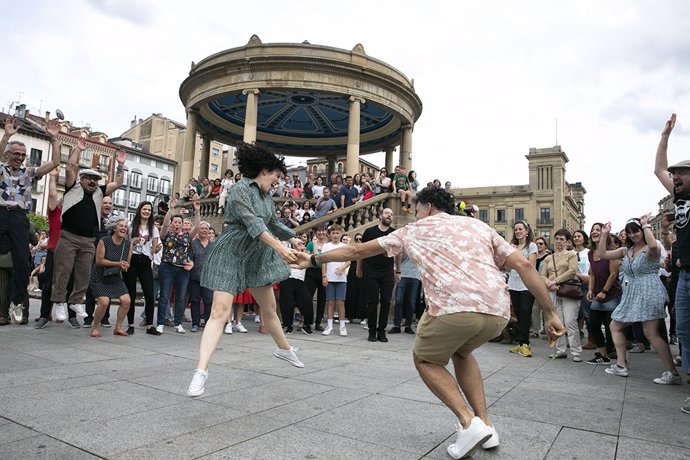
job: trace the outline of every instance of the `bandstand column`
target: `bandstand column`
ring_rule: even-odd
[[[200,169],[199,173],[200,177],[209,178],[209,172],[210,150],[211,138],[207,135],[202,135],[202,152],[200,160]]]
[[[185,139],[183,159],[180,171],[178,187],[178,191],[180,191],[193,175],[194,170],[196,146],[196,139],[198,119],[198,109],[192,108],[187,108],[187,123]]]
[[[250,89],[242,91],[242,93],[247,96],[247,100],[245,120],[244,131],[244,135],[243,139],[245,143],[251,143],[256,142],[257,134],[258,112],[258,97],[260,93],[259,89]]]
[[[325,179],[328,181],[330,179],[330,175],[336,172],[336,159],[334,156],[330,156],[328,157],[327,158],[327,176],[329,176]]]
[[[394,148],[392,147],[388,147],[385,151],[385,165],[386,169],[389,173],[393,171],[395,165],[392,163],[394,162],[393,158]]]
[[[359,160],[360,138],[360,104],[366,102],[361,98],[351,96],[348,101],[350,105],[349,110],[348,135],[347,148],[347,155],[346,174],[352,176],[359,172]]]
[[[412,161],[411,157],[412,151],[412,130],[413,128],[411,124],[406,124],[401,128],[403,128],[402,135],[402,141],[400,151],[400,166],[405,167],[408,174],[412,167]]]

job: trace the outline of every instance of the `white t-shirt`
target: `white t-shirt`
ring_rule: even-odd
[[[588,255],[589,249],[585,247],[582,251],[578,252],[578,274],[588,274],[590,266]]]
[[[147,227],[141,227],[139,231],[140,242],[133,247],[133,254],[138,254],[147,256],[151,258],[152,240],[155,239],[160,239],[159,230],[154,225],[153,230],[153,237],[151,238]]]
[[[329,262],[325,264],[326,266],[326,276],[328,282],[347,282],[347,274],[345,270],[342,275],[338,275],[335,273],[337,269],[345,265],[347,262]],[[332,250],[347,246],[346,244],[342,243],[332,243],[330,242],[323,245],[321,253],[325,253]]]
[[[316,198],[321,198],[323,195],[323,191],[325,187],[326,186],[320,185],[313,185],[312,188],[313,197]]]

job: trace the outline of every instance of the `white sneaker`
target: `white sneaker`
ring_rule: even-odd
[[[254,320],[255,323],[259,323],[261,322],[260,319],[260,315],[258,314],[256,314]]]
[[[156,331],[162,334],[164,333],[164,325],[161,324],[161,325],[156,326]]]
[[[241,322],[239,322],[234,325],[236,331],[242,333],[247,333],[248,331],[243,325]]]
[[[176,325],[178,326],[174,326],[175,331],[178,333],[182,334],[186,333],[186,331],[183,327],[182,325]]]
[[[458,459],[470,456],[476,449],[491,438],[493,433],[484,423],[479,417],[474,417],[467,429],[463,429],[459,423],[456,427],[457,431],[456,442],[447,447],[448,454],[454,459]]]
[[[208,378],[208,372],[198,369],[196,369],[191,382],[188,388],[187,393],[188,396],[193,397],[199,396],[203,394],[205,390],[205,385]]]
[[[341,323],[340,326],[339,335],[342,336],[347,336],[347,331],[346,327],[344,323]]]
[[[668,371],[664,371],[660,378],[653,379],[653,382],[657,384],[668,385],[672,385],[681,384],[682,382],[681,376],[677,374],[673,374]]]
[[[233,332],[233,328],[231,323],[227,323],[225,326],[224,331],[225,334],[227,334],[231,335]]]
[[[322,335],[327,336],[327,335],[331,335],[333,332],[333,328],[331,326],[327,326],[325,330],[323,332],[322,330]]]
[[[9,312],[10,320],[12,324],[20,324],[23,319],[23,308],[22,304],[16,304],[12,302],[9,307]]]
[[[300,361],[295,352],[296,350],[291,346],[289,350],[284,350],[279,348],[274,351],[274,356],[278,358],[289,362],[294,366],[299,368],[303,368],[304,364]]]
[[[499,446],[499,437],[497,432],[493,426],[492,426],[487,427],[491,430],[492,434],[492,435],[481,447],[484,449],[491,449]]]
[[[64,303],[55,303],[54,306],[55,319],[60,321],[64,321],[66,320],[68,315],[67,312],[67,304],[63,302]]]
[[[88,316],[85,310],[85,305],[83,304],[72,304],[68,307],[75,312],[77,317],[79,317],[84,318]]]

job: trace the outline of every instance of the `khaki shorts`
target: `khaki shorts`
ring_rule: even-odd
[[[480,313],[470,312],[459,312],[435,317],[425,312],[418,324],[413,351],[420,358],[425,361],[441,365],[446,365],[454,353],[464,357],[469,356],[473,350],[499,335],[509,321],[502,317]]]

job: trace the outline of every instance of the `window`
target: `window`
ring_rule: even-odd
[[[337,168],[337,173],[342,174],[343,170],[343,163],[339,162],[341,163],[338,163]]]
[[[157,197],[154,195],[147,194],[146,197],[146,201],[153,203],[155,202]]]
[[[484,209],[479,211],[479,218],[482,222],[487,223],[489,222],[488,211],[489,210]]]
[[[551,220],[550,213],[550,208],[540,208],[540,214],[539,223],[542,224],[550,224]]]
[[[219,168],[217,164],[211,164],[210,168],[210,172],[212,173],[216,173],[217,175]]]
[[[129,207],[131,208],[135,208],[139,205],[140,199],[141,196],[139,192],[134,191],[130,191],[129,194]]]
[[[166,179],[161,179],[160,182],[160,193],[164,195],[170,195],[171,185],[171,184],[170,180]]]
[[[101,172],[105,172],[109,171],[110,159],[107,155],[103,155],[101,157],[100,155],[99,165],[99,169]]]
[[[132,212],[128,212],[127,215],[127,220],[131,223],[133,220],[135,215],[136,214]]]
[[[212,155],[216,157],[219,157],[220,155],[220,150],[217,148],[212,148],[211,151]]]
[[[505,222],[506,220],[506,213],[505,209],[497,209],[496,212],[496,222]]]
[[[125,191],[121,189],[117,189],[113,194],[113,201],[116,206],[124,206],[125,202]]]
[[[142,182],[142,174],[138,172],[131,172],[130,175],[130,186],[136,188],[141,188]]]
[[[86,150],[85,150],[81,153],[79,162],[81,166],[89,168],[91,167],[91,162],[93,154],[92,150],[90,148]]]
[[[29,160],[27,166],[32,167],[36,167],[41,165],[42,159],[42,150],[31,148],[30,153]]]
[[[524,220],[524,208],[516,208],[515,211],[515,220],[517,221]]]
[[[541,234],[541,236],[545,238],[548,244],[551,238],[551,234],[550,231],[542,231]]]
[[[160,169],[164,170],[165,171],[169,171],[170,169],[169,165],[166,163],[162,163],[160,167]]]
[[[158,189],[158,178],[154,176],[149,176],[147,182],[147,190],[156,192]]]
[[[61,162],[65,163],[67,162],[69,158],[70,148],[69,146],[63,144],[61,150],[60,154],[61,156]]]

